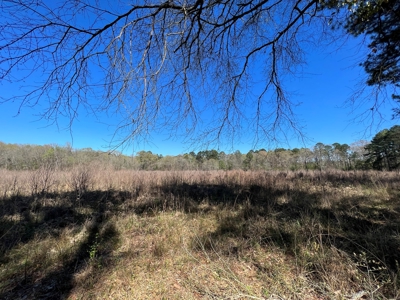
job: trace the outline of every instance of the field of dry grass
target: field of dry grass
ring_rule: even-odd
[[[96,166],[82,166],[67,172],[55,171],[50,168],[43,168],[36,171],[0,171],[0,299],[353,299],[400,299],[400,177],[398,173],[370,172],[300,172],[188,171],[176,172],[116,171]]]

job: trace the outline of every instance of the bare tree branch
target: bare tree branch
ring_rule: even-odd
[[[3,0],[0,5],[0,79],[20,86],[22,93],[11,98],[2,98],[2,101],[19,100],[22,106],[47,104],[42,117],[56,122],[61,115],[69,117],[72,125],[82,108],[93,114],[106,113],[120,115],[121,122],[116,129],[114,143],[116,147],[159,129],[169,129],[177,134],[184,134],[188,139],[201,137],[210,142],[217,142],[228,137],[235,139],[244,131],[252,130],[262,139],[274,139],[291,127],[296,133],[300,131],[283,83],[283,76],[294,72],[297,66],[302,63],[301,38],[310,28],[312,20],[325,22],[325,16],[320,11],[317,0],[274,0],[232,1],[224,0],[132,1],[124,2],[85,0],[63,1],[60,5],[47,0]],[[263,90],[253,90],[256,82],[263,82]]]

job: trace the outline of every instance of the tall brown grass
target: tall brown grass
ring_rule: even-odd
[[[39,171],[0,171],[0,299],[90,299],[291,299],[396,299],[400,297],[399,285],[400,235],[400,178],[398,173],[363,171],[286,172],[206,171],[117,171],[97,165],[88,165],[66,171],[44,168]]]

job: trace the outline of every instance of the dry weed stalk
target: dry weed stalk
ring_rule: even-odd
[[[89,165],[82,165],[78,167],[75,167],[72,171],[71,169],[70,178],[70,184],[76,194],[76,198],[78,202],[84,194],[88,191],[93,179],[93,177],[92,179],[93,173]]]
[[[383,172],[340,172],[335,170],[306,172],[224,171],[145,171],[115,170],[94,166],[80,166],[65,173],[54,169],[50,180],[45,173],[41,182],[33,171],[18,172],[1,170],[0,185],[0,260],[6,268],[0,274],[0,298],[18,298],[17,286],[27,293],[30,281],[43,282],[43,276],[52,282],[52,274],[56,273],[61,282],[67,277],[71,286],[64,288],[66,294],[78,296],[100,298],[129,296],[144,299],[150,295],[154,298],[173,298],[176,294],[188,299],[228,297],[263,299],[352,299],[359,296],[382,299],[399,297],[399,269],[396,261],[400,257],[395,250],[399,248],[400,214],[398,203],[399,174]],[[34,193],[42,193],[47,205],[35,206]],[[168,274],[180,281],[170,280],[159,289],[155,287]],[[132,289],[146,289],[143,293],[132,294]],[[367,256],[352,256],[364,250]],[[72,205],[74,200],[79,199],[81,205]],[[26,276],[25,284],[17,281]],[[40,258],[44,263],[38,264],[34,261]],[[126,287],[127,294],[119,293]],[[90,221],[93,226],[85,226]]]
[[[49,192],[49,190],[54,183],[55,168],[53,164],[49,163],[47,163],[32,172],[31,171],[30,182],[31,194],[34,195],[39,195],[43,196],[45,194]]]

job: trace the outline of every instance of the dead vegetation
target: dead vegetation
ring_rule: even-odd
[[[95,166],[82,166],[67,173],[46,168],[39,172],[0,170],[0,299],[11,299],[214,299],[398,299],[400,295],[399,263],[400,259],[400,175],[393,172],[344,172],[338,171],[306,172],[182,171],[172,172],[111,170]]]

